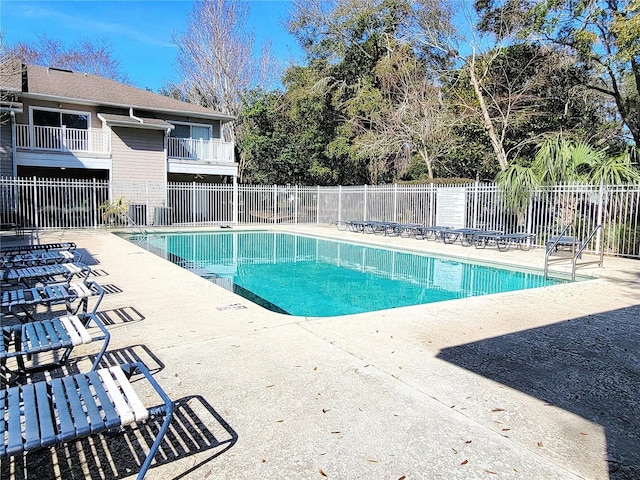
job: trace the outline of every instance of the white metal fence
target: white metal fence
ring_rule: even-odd
[[[480,183],[464,185],[400,185],[333,187],[316,187],[137,182],[127,183],[92,180],[49,180],[34,178],[7,178],[0,178],[0,215],[3,222],[21,223],[25,228],[49,229],[72,228],[97,228],[104,225],[99,205],[122,196],[128,207],[127,214],[138,226],[155,225],[193,226],[197,225],[299,223],[331,224],[353,220],[379,220],[430,225],[441,224],[499,230],[509,232],[521,231],[536,234],[535,244],[542,245],[548,237],[570,223],[574,225],[573,234],[584,239],[598,225],[603,225],[603,235],[596,235],[588,250],[627,257],[640,258],[640,185],[607,186],[591,185],[565,185],[541,188],[532,194],[526,211],[515,214],[506,209],[504,197],[496,185]],[[455,225],[450,215],[457,210],[461,216]],[[460,202],[454,208],[449,204],[455,199]]]

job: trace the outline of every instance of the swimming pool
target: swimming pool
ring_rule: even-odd
[[[126,235],[128,240],[264,307],[282,313],[300,316],[324,317],[366,312],[552,285],[559,283],[538,273],[514,270],[472,263],[450,258],[443,258],[288,233],[263,231],[237,232],[153,233],[146,235]]]

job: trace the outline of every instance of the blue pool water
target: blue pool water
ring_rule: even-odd
[[[542,274],[512,270],[407,252],[373,247],[286,233],[259,231],[240,232],[158,233],[145,236],[131,235],[126,237],[142,247],[269,309],[290,315],[321,317],[359,313],[551,285],[559,282],[545,279]]]

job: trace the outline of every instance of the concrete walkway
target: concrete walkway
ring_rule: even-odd
[[[546,479],[640,479],[640,261],[606,257],[604,267],[583,269],[591,280],[548,287],[342,317],[306,318],[271,313],[106,231],[40,232],[37,242],[75,241],[109,292],[100,309],[112,336],[107,362],[143,359],[177,406],[172,428],[146,479],[478,479],[495,478]],[[136,478],[136,455],[143,456],[158,428],[143,429],[87,440],[2,462],[1,478]],[[536,268],[543,267],[544,250],[498,252],[405,238],[390,238],[340,231],[328,226],[277,226],[282,230]],[[85,370],[90,364],[90,350],[71,361],[68,368]]]

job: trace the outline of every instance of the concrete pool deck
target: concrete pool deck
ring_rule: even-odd
[[[74,241],[108,292],[99,309],[112,335],[107,362],[142,359],[177,406],[172,426],[146,479],[471,479],[478,478],[571,479],[640,478],[640,261],[605,257],[603,268],[585,268],[579,272],[594,279],[554,286],[341,317],[315,318],[294,317],[267,311],[106,231],[39,232],[37,242]],[[135,478],[139,468],[134,457],[147,449],[158,428],[90,439],[2,462],[1,478]],[[273,229],[541,269],[545,250],[499,252],[413,239],[356,234],[331,227],[277,225]],[[90,352],[75,351],[69,369],[87,370]]]

